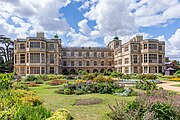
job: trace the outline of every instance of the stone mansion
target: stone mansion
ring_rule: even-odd
[[[18,39],[14,41],[14,69],[15,73],[19,75],[40,74],[68,74],[66,73],[73,74],[78,73],[79,70],[84,70],[91,73],[98,72],[102,73],[106,70],[112,71],[116,71],[128,74],[132,74],[136,73],[139,74],[144,73],[142,74],[153,73],[151,74],[157,73],[161,73],[164,71],[165,55],[165,41],[160,41],[156,39],[143,39],[143,36],[137,36],[131,39],[126,43],[122,45],[122,40],[116,37],[105,47],[63,47],[61,44],[61,38],[60,40],[56,34],[53,39],[46,39],[43,32],[38,32],[36,37],[28,37],[25,39]]]

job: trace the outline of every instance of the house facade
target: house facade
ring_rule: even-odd
[[[122,40],[120,40],[116,37],[105,47],[63,47],[61,44],[61,40],[56,36],[52,39],[46,39],[43,32],[39,32],[36,37],[28,37],[25,39],[18,39],[14,41],[14,69],[15,73],[19,75],[40,74],[68,74],[66,73],[75,74],[80,70],[84,70],[88,72],[99,72],[103,73],[105,70],[122,72],[127,74],[142,73],[161,73],[164,71],[165,49],[165,44],[164,42],[153,39],[144,40],[142,36],[137,36],[133,38],[126,43],[122,45]]]

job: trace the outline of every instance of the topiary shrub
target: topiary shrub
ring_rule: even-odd
[[[75,119],[71,116],[70,112],[65,109],[60,109],[56,110],[53,114],[52,117],[51,117],[45,120],[71,120]]]

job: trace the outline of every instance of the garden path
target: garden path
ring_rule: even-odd
[[[164,88],[162,89],[169,90],[179,92],[180,92],[180,87],[173,86],[171,85],[180,84],[180,82],[164,81],[163,82],[162,84],[158,84],[158,86]]]

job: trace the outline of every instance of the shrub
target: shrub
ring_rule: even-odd
[[[33,81],[38,80],[38,77],[34,75],[28,75],[27,77],[26,75],[25,81]]]
[[[124,79],[131,79],[131,75],[129,74],[125,74],[121,77]]]
[[[53,114],[52,117],[51,117],[45,120],[71,120],[75,119],[71,116],[70,112],[65,109],[60,109],[56,110]]]
[[[39,85],[33,82],[29,82],[31,83],[26,83],[25,86],[28,87],[39,87]]]
[[[48,81],[49,79],[47,75],[41,74],[42,75],[38,75],[36,76],[38,80],[43,81]]]
[[[39,84],[43,84],[45,82],[41,79],[39,79],[34,81],[36,82],[34,83]]]
[[[14,115],[15,111],[17,111],[18,107],[18,106],[23,105],[27,105],[36,106],[42,104],[42,101],[36,96],[34,92],[30,91],[22,90],[13,90],[9,89],[11,90],[4,90],[0,91],[0,119],[8,119]]]
[[[11,79],[12,81],[13,75],[12,73],[8,74],[0,74],[0,90],[3,89],[9,89],[11,86],[11,81],[10,83]]]
[[[64,86],[57,90],[56,93],[61,94],[68,94],[66,95],[75,94],[79,95],[82,94],[93,93],[108,94],[112,94],[116,92],[121,90],[121,92],[124,92],[126,90],[124,85],[121,85],[117,82],[112,83],[110,82],[99,82],[101,83],[94,82],[94,83],[91,81],[87,81],[85,82],[79,82],[75,84],[69,84],[69,83],[64,85]],[[134,95],[136,94],[132,93],[133,91],[131,88],[131,90],[132,91],[125,96]]]
[[[137,94],[138,93],[132,90],[134,89],[132,89],[128,87],[129,88],[122,89],[122,88],[115,91],[114,95],[125,96],[136,96]]]
[[[105,70],[103,74],[103,75],[108,76],[112,75],[111,74],[111,71],[107,70]]]
[[[48,84],[53,85],[61,85],[67,82],[65,81],[67,80],[53,80],[48,83]]]
[[[82,83],[80,82],[85,83],[86,81],[87,80],[82,80],[78,79],[80,80],[76,80],[76,83]]]
[[[87,75],[89,73],[87,71],[79,70],[78,75]]]
[[[51,116],[51,112],[46,109],[45,107],[41,106],[37,106],[35,107],[27,105],[22,105],[18,107],[15,113],[12,118],[14,119],[12,120],[45,120],[45,119],[50,117]]]
[[[146,79],[149,80],[156,80],[157,78],[157,76],[153,74],[146,74]]]
[[[96,77],[95,76],[94,74],[85,74],[87,75],[83,75],[82,78],[84,80],[92,80]]]
[[[96,77],[92,80],[95,82],[105,82],[106,80],[106,78],[104,76],[100,75]]]
[[[98,76],[93,79],[94,82],[112,82],[115,81],[111,78],[113,77],[108,76],[107,78],[101,75]]]
[[[148,94],[144,93],[139,94],[137,98],[133,101],[129,102],[121,101],[120,103],[116,101],[116,104],[111,106],[110,104],[109,107],[111,109],[111,113],[107,115],[113,120],[128,120],[132,119],[139,120],[155,120],[153,119],[160,120],[179,120],[180,118],[179,112],[180,108],[180,102],[179,104],[180,95],[176,94],[171,94],[170,92],[162,90],[154,90],[149,92]]]
[[[180,75],[180,70],[177,70],[175,73],[175,75]]]
[[[148,90],[158,89],[157,88],[156,82],[155,84],[153,81],[141,80],[139,81],[137,81],[135,86],[136,86],[137,89]]]
[[[79,90],[75,90],[75,94],[77,95],[86,94],[84,93],[86,92],[81,89],[77,89]]]
[[[47,75],[49,80],[60,79],[65,79],[65,76],[63,75],[59,75],[49,74],[51,75]]]
[[[69,95],[74,93],[75,92],[68,88],[65,88],[64,90],[64,94]]]
[[[123,78],[121,77],[125,74],[118,72],[115,71],[111,72],[110,76],[113,77],[118,78],[116,77]]]
[[[180,81],[180,78],[170,78],[172,79],[168,79],[171,81]]]

